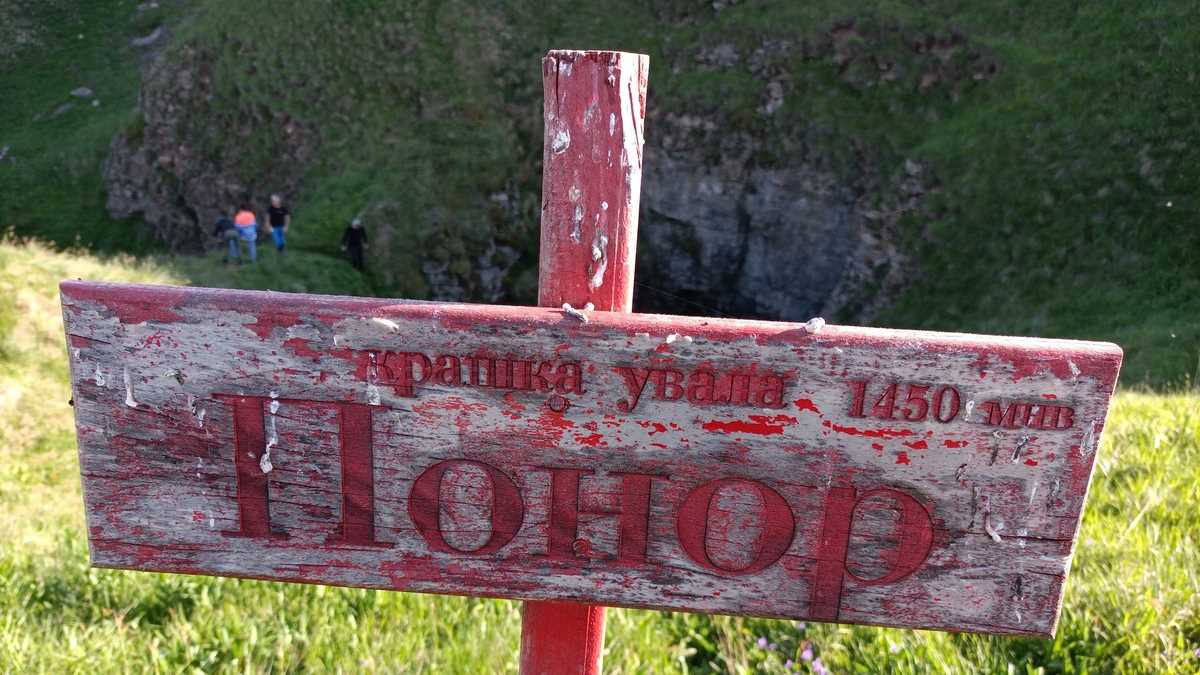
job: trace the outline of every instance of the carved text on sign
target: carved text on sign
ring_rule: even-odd
[[[834,619],[844,580],[870,585],[897,582],[916,571],[928,554],[935,533],[931,514],[914,496],[893,488],[882,488],[860,494],[852,487],[833,487],[826,492],[824,512],[809,515],[820,522],[817,563],[812,584],[812,619]],[[776,563],[793,544],[797,524],[791,504],[767,483],[747,478],[717,478],[689,488],[679,504],[668,505],[679,547],[696,563],[717,573],[737,575],[757,573]],[[416,530],[432,550],[453,555],[480,556],[497,553],[512,541],[524,523],[525,501],[515,480],[503,470],[481,461],[451,457],[423,469],[407,494],[386,496],[406,502]],[[549,475],[551,495],[545,555],[552,558],[597,560],[601,557],[577,532],[580,513],[610,517],[616,530],[617,552],[606,561],[622,565],[656,565],[647,555],[654,482],[671,482],[668,475],[616,471],[620,489],[612,508],[582,509],[581,478],[596,473],[586,468],[531,466],[521,468],[523,472]],[[371,465],[371,406],[335,402],[293,401],[297,404],[331,406],[338,412],[341,475],[342,521],[330,529],[329,545],[390,547],[394,544],[377,540],[374,533],[374,480]],[[259,464],[265,444],[264,409],[280,399],[219,394],[214,397],[233,406],[235,426],[239,530],[222,532],[227,536],[287,539],[287,532],[270,526],[271,501],[266,474]],[[885,496],[900,513],[896,526],[897,545],[887,570],[875,578],[861,578],[844,566],[854,512],[874,496]],[[748,561],[739,564],[722,561],[710,555],[710,525],[720,491],[749,494],[762,502],[753,515],[759,535],[750,544]],[[446,474],[465,467],[479,468],[486,478],[484,487],[475,491],[490,515],[460,525],[485,534],[485,542],[470,548],[449,542],[442,531],[443,485]]]
[[[91,556],[96,565],[160,571],[216,574],[378,588],[1035,635],[1051,634],[1096,448],[1121,355],[1111,345],[942,335],[827,326],[815,335],[794,324],[593,313],[585,324],[561,311],[67,282],[63,288]]]

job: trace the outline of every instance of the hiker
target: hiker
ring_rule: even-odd
[[[251,263],[256,262],[256,243],[258,235],[258,225],[254,212],[249,204],[244,203],[235,214],[234,221],[239,237],[246,242],[248,251],[248,256]]]
[[[233,260],[240,262],[240,252],[238,242],[238,232],[233,220],[227,215],[223,214],[216,220],[213,232],[214,236],[227,243],[227,251],[223,259],[223,263],[228,264]]]
[[[343,252],[349,252],[351,262],[354,267],[360,271],[364,270],[364,257],[363,253],[367,246],[367,235],[360,218],[356,217],[346,229],[343,234],[341,248]]]
[[[291,216],[288,207],[284,206],[281,194],[272,194],[270,198],[270,205],[267,210],[268,218],[275,246],[278,252],[283,253],[285,246],[285,236],[290,224]]]

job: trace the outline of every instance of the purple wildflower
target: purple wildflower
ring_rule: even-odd
[[[784,669],[790,671],[794,669],[796,665],[794,661],[790,659],[787,659],[784,664]]]
[[[812,665],[813,671],[818,675],[831,675],[829,670],[825,666],[819,657],[813,660]]]
[[[889,649],[892,654],[896,654],[900,652],[902,648],[899,644],[894,643],[890,645]]]
[[[799,631],[803,631],[806,630],[807,626],[806,622],[800,621],[799,623],[798,621],[796,626]]]
[[[812,661],[813,657],[813,652],[811,646],[806,645],[804,649],[801,654],[801,659],[807,662]]]
[[[777,643],[771,642],[767,647],[768,651],[773,651],[777,649],[778,647]]]
[[[766,649],[769,643],[766,637],[759,637],[757,641],[757,645],[759,648]]]
[[[1193,653],[1196,658],[1200,658],[1200,648],[1197,648]]]

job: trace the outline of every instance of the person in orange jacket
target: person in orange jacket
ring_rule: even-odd
[[[243,203],[235,215],[234,220],[234,224],[237,229],[239,237],[246,242],[249,258],[252,263],[256,262],[256,245],[258,234],[258,226],[255,214],[249,204]]]

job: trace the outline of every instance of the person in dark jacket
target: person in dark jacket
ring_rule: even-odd
[[[291,218],[290,208],[284,205],[282,196],[278,194],[272,194],[270,198],[270,204],[267,210],[267,219],[270,225],[273,241],[278,252],[283,253],[285,246],[285,236],[290,226]]]
[[[234,222],[228,215],[223,214],[216,220],[213,232],[213,236],[225,242],[227,247],[227,251],[222,263],[227,264],[234,260],[240,262],[240,251],[238,241],[238,232]]]
[[[341,242],[341,250],[349,253],[350,259],[353,266],[360,271],[364,269],[364,251],[367,246],[367,235],[362,225],[361,219],[356,217],[345,230]]]

